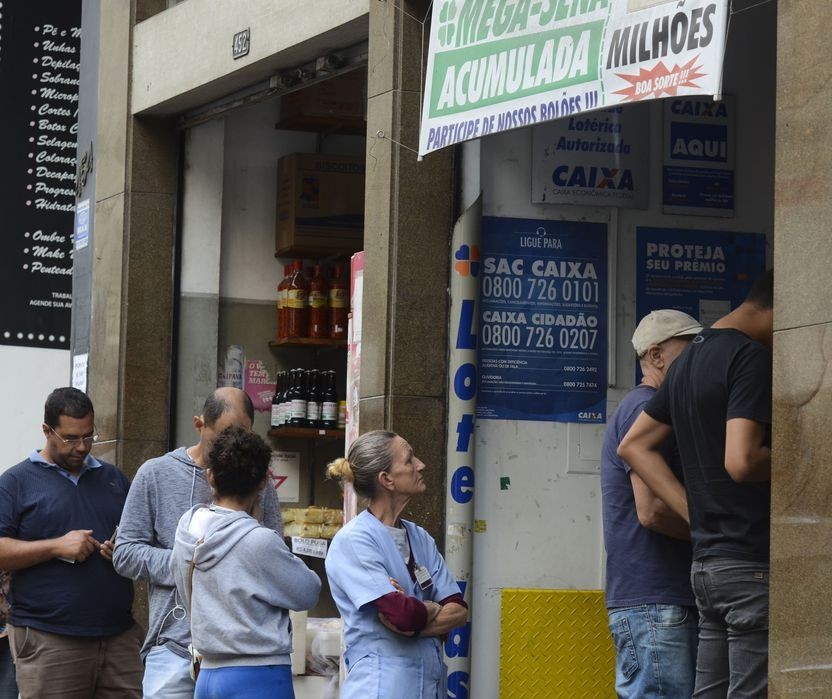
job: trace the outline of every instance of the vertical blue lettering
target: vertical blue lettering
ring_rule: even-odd
[[[456,349],[467,349],[472,350],[477,348],[477,336],[473,329],[475,317],[475,300],[466,299],[462,301],[460,312],[460,317],[456,342]]]
[[[451,492],[452,496],[457,503],[464,504],[470,502],[473,497],[474,479],[474,470],[469,466],[462,466],[455,471],[452,477],[451,486]]]
[[[457,370],[454,377],[454,391],[459,399],[465,401],[473,399],[476,394],[477,386],[476,374],[477,370],[475,365],[469,362],[460,366]]]
[[[451,631],[445,645],[445,653],[449,658],[458,657],[468,657],[470,652],[470,644],[471,622],[467,622],[464,626],[458,627]]]
[[[456,431],[458,436],[456,451],[466,453],[469,451],[470,443],[470,439],[472,435],[474,427],[474,420],[472,414],[463,414],[457,425]]]
[[[447,689],[448,693],[447,695],[448,699],[468,699],[469,695],[468,693],[469,673],[462,671],[455,671],[448,676]]]

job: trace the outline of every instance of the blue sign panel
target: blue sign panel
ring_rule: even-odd
[[[663,169],[663,211],[666,213],[733,217],[735,202],[734,128],[734,100],[727,96],[719,103],[705,98],[678,98],[665,101],[665,125]]]
[[[606,421],[607,361],[607,231],[606,224],[483,217],[479,349],[480,383],[476,416],[481,419],[499,419],[602,423]]]
[[[765,236],[761,234],[639,227],[637,231],[637,321],[653,309],[670,308],[681,310],[695,317],[706,327],[742,303],[755,279],[765,271]]]
[[[671,121],[670,126],[671,156],[678,161],[712,162],[724,163],[728,161],[729,144],[728,135],[728,129],[727,125],[700,123],[681,122]]]
[[[733,171],[700,168],[666,167],[663,170],[663,202],[666,212],[671,212],[669,207],[688,207],[689,211],[682,212],[672,211],[674,213],[689,213],[696,208],[733,212],[735,194],[734,187],[734,175]]]

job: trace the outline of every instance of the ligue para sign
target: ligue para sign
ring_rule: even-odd
[[[720,93],[729,0],[438,0],[434,2],[419,149],[420,155],[466,140],[615,105],[665,97]]]

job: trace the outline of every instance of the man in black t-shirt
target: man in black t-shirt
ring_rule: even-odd
[[[664,383],[623,440],[618,452],[633,468],[652,491],[681,516],[689,520],[693,550],[692,582],[700,615],[699,641],[695,697],[762,697],[767,693],[769,540],[770,508],[771,341],[773,328],[773,275],[771,270],[756,281],[744,303],[696,337],[690,347],[673,364]],[[673,430],[683,464],[684,487],[673,475],[657,448]]]

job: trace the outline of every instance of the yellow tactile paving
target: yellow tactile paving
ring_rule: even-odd
[[[603,591],[504,589],[502,593],[500,675],[500,699],[614,699],[614,648],[609,632]]]

